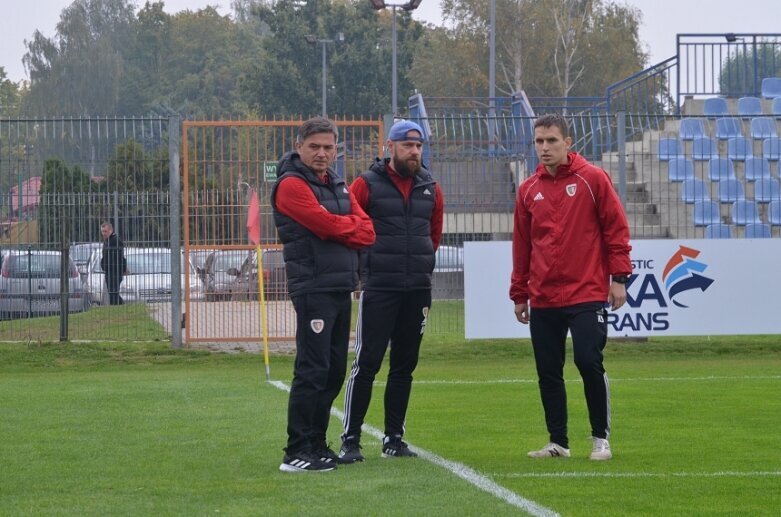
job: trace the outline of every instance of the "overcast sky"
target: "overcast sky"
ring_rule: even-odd
[[[638,8],[642,13],[641,39],[650,53],[652,65],[675,55],[676,33],[781,33],[781,0],[621,0],[616,3],[625,3]],[[60,13],[73,0],[0,0],[0,66],[4,67],[10,79],[16,81],[27,78],[21,60],[25,52],[24,39],[30,40],[34,31],[39,30],[47,37],[53,37]],[[166,11],[172,13],[185,9],[196,10],[208,4],[218,6],[223,14],[229,14],[231,0],[165,0]],[[439,0],[423,0],[421,6],[412,14],[416,19],[440,24]],[[140,6],[144,0],[136,0]]]

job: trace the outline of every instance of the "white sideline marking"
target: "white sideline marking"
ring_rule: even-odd
[[[699,477],[708,478],[731,477],[781,477],[781,471],[757,471],[753,472],[723,471],[717,472],[683,472],[663,473],[641,472],[562,472],[540,473],[512,473],[506,474],[502,473],[494,474],[494,477],[525,478],[657,478],[680,477]]]
[[[536,517],[558,517],[559,514],[535,502],[525,498],[497,484],[489,478],[462,464],[448,460],[430,452],[410,444],[410,448],[422,458],[445,469],[480,489],[489,493],[511,505],[521,509]],[[368,425],[364,424],[361,429],[381,441],[384,436],[380,430]],[[281,381],[271,381],[270,384],[283,391],[290,392],[290,387]],[[330,412],[341,421],[344,413],[333,407]]]
[[[763,375],[759,376],[711,376],[689,377],[652,377],[618,378],[610,377],[611,383],[620,382],[659,382],[702,381],[719,381],[748,380],[781,380],[781,375]],[[535,379],[497,379],[495,380],[414,380],[415,384],[430,385],[475,385],[484,384],[488,385],[495,384],[535,384],[539,381]],[[565,382],[570,383],[581,383],[582,379],[566,379]],[[375,385],[383,385],[386,383],[381,381],[376,381]]]

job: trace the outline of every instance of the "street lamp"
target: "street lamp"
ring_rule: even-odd
[[[344,33],[339,32],[334,39],[320,39],[313,35],[306,35],[305,40],[312,45],[322,44],[322,99],[321,103],[322,107],[322,115],[325,119],[327,116],[327,93],[326,48],[326,44],[331,43],[343,43],[345,39]]]
[[[399,7],[407,11],[411,11],[419,7],[423,0],[409,0],[406,2],[388,2],[384,0],[369,0],[375,10],[381,10],[387,7],[392,7],[392,114],[395,118],[397,114],[397,41],[396,18],[396,9]]]

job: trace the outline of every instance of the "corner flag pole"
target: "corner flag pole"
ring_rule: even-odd
[[[260,245],[261,237],[260,210],[258,194],[256,190],[252,189],[248,211],[247,222],[247,227],[249,238],[256,246],[257,262],[257,272],[259,295],[259,306],[262,330],[265,372],[267,382],[270,381],[270,372],[268,348],[268,336],[267,311],[265,298],[264,287],[262,251]]]
[[[267,383],[270,381],[270,372],[268,346],[268,336],[267,311],[264,288],[263,261],[263,255],[259,242],[256,248],[258,268],[258,285],[260,300],[260,307],[262,331],[264,358],[265,371]]]

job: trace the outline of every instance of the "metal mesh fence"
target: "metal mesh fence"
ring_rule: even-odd
[[[250,195],[256,191],[260,201],[262,274],[270,340],[287,341],[294,337],[295,316],[287,296],[283,264],[268,202],[278,157],[292,147],[299,121],[220,122],[184,122],[181,133],[166,119],[59,119],[55,120],[0,120],[0,259],[10,267],[21,259],[31,266],[25,279],[12,279],[0,269],[0,340],[177,340],[177,332],[189,344],[225,343],[256,348],[263,337],[256,247],[248,239],[247,218]],[[728,116],[717,118],[634,113],[571,115],[575,148],[610,174],[624,202],[633,238],[781,237],[781,200],[779,196],[779,120],[771,117],[760,134],[751,118],[738,115],[732,99]],[[425,157],[446,199],[444,235],[434,274],[434,306],[428,332],[463,331],[463,242],[511,238],[515,188],[534,170],[532,119],[500,113],[492,117],[474,111],[427,117],[432,136]],[[384,130],[380,121],[338,121],[341,134],[336,169],[350,181],[382,153]],[[142,253],[123,283],[126,305],[108,306],[100,262],[100,222],[110,220],[130,251]],[[45,253],[59,254],[62,267],[55,287],[42,272],[33,273],[32,267]],[[147,274],[140,271],[161,265],[156,258],[161,249],[168,256],[167,269]],[[687,105],[686,113],[702,113],[696,98]],[[78,271],[79,282],[74,282],[70,260]],[[769,115],[771,108],[769,98],[761,107]],[[181,261],[170,259],[181,250]]]

